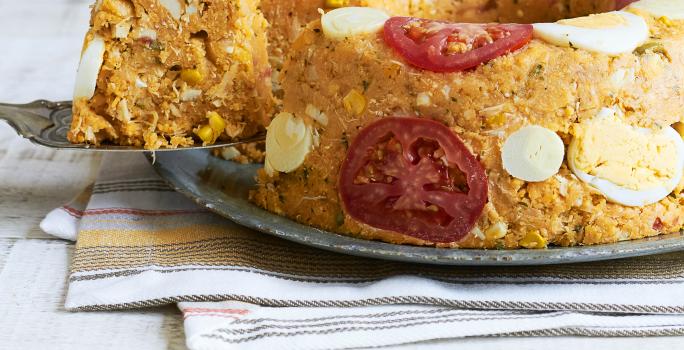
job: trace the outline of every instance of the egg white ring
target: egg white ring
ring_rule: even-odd
[[[96,90],[99,73],[104,62],[104,57],[106,46],[103,38],[97,35],[95,35],[90,42],[88,42],[82,54],[76,76],[73,95],[74,100],[81,98],[91,99],[94,95]]]
[[[676,20],[680,20],[684,19],[684,2],[677,0],[642,0],[631,4],[628,8],[638,9],[648,13],[656,17],[660,17],[664,16],[670,19]]]
[[[513,177],[529,182],[541,182],[546,180],[557,174],[565,157],[565,147],[562,140],[556,132],[538,125],[530,125],[522,128],[511,134],[504,143],[501,149],[501,155],[503,168]],[[552,155],[552,158],[545,158],[550,162],[546,164],[531,161],[530,155],[525,153],[530,143],[538,146],[539,151],[548,155]]]
[[[627,206],[636,207],[644,206],[656,203],[669,195],[679,184],[684,174],[684,141],[677,131],[668,126],[662,131],[674,140],[678,151],[677,157],[680,171],[673,178],[661,187],[641,191],[635,190],[627,189],[612,182],[584,172],[576,167],[575,160],[577,152],[577,143],[574,138],[570,145],[567,154],[568,164],[571,170],[578,178],[600,191],[610,201]],[[643,132],[651,132],[648,129],[638,128]]]
[[[294,145],[281,145],[280,143],[271,141],[267,136],[266,149],[266,160],[271,169],[286,173],[292,172],[301,166],[312,148],[313,142],[311,134],[311,127],[307,126],[304,137]]]
[[[637,47],[647,40],[649,36],[649,29],[645,20],[640,16],[624,11],[615,11],[607,13],[613,13],[622,17],[627,21],[627,25],[622,25],[612,28],[588,28],[556,23],[540,23],[534,24],[534,36],[555,45],[569,47],[571,46],[580,49],[612,55],[617,55],[634,51]],[[615,38],[623,38],[626,40],[615,40]]]
[[[345,7],[326,12],[321,18],[321,24],[324,34],[328,38],[338,40],[342,40],[348,37],[373,34],[380,31],[390,16],[383,11],[375,8],[363,7]]]
[[[287,173],[293,171],[303,164],[306,157],[312,148],[313,142],[313,128],[309,125],[305,125],[298,138],[291,144],[282,144],[275,133],[284,132],[288,125],[289,118],[295,118],[290,113],[281,113],[273,120],[268,128],[266,139],[266,170],[270,173],[274,170]]]

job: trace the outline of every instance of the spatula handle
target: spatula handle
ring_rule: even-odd
[[[71,117],[71,101],[54,102],[45,100],[39,100],[24,104],[14,104],[0,103],[0,120],[6,121],[10,126],[14,128],[19,135],[30,140],[35,143],[50,147],[62,148],[68,145],[66,138],[66,134],[68,130]]]

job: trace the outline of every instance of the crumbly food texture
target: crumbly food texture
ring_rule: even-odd
[[[384,9],[390,14],[465,21],[541,21],[600,11],[613,6],[612,1],[589,5],[579,0],[474,0],[455,1],[449,0],[422,1],[394,0],[298,0],[292,1],[256,0],[98,0],[93,7],[91,25],[85,41],[84,48],[96,38],[103,38],[106,50],[93,97],[75,99],[73,122],[68,137],[71,142],[96,144],[109,143],[144,147],[150,149],[187,146],[217,141],[201,139],[200,129],[207,124],[207,114],[214,111],[225,120],[225,130],[217,139],[232,139],[250,136],[262,130],[279,104],[272,97],[282,97],[282,90],[278,83],[286,52],[308,23],[320,16],[319,10],[340,6],[370,6]],[[193,70],[194,79],[183,79],[183,70]]]
[[[149,148],[192,146],[203,142],[195,134],[207,121],[208,113],[216,113],[223,119],[225,128],[217,133],[218,139],[230,139],[250,136],[264,129],[270,118],[274,103],[272,98],[266,34],[267,23],[257,6],[257,0],[228,1],[210,0],[195,0],[178,2],[180,13],[172,12],[158,0],[99,0],[92,10],[91,26],[85,41],[85,47],[96,37],[104,39],[106,49],[94,96],[90,98],[79,98],[74,101],[74,118],[68,137],[71,142],[98,144],[105,142]]]
[[[212,154],[217,157],[218,157],[241,164],[263,163],[265,158],[265,146],[264,142],[256,142],[252,143],[249,143],[237,145],[233,147],[228,147],[212,150]]]
[[[613,10],[615,6],[615,0],[600,1],[566,0],[403,0],[262,0],[259,6],[269,24],[268,36],[270,60],[274,71],[274,83],[279,93],[279,73],[289,48],[304,30],[307,24],[320,18],[320,10],[328,11],[336,7],[347,6],[357,6],[379,8],[394,16],[411,16],[423,18],[479,23],[494,22],[532,23],[537,22],[552,22],[557,20]]]
[[[608,243],[679,231],[684,224],[684,183],[659,203],[636,209],[610,203],[593,188],[578,180],[564,164],[558,174],[543,182],[527,183],[511,177],[502,168],[500,150],[505,137],[522,125],[537,123],[559,133],[567,144],[573,135],[573,125],[594,116],[601,107],[614,106],[625,112],[628,123],[648,128],[681,121],[684,79],[684,28],[648,18],[653,45],[631,54],[610,57],[533,41],[525,50],[496,59],[474,71],[446,76],[410,68],[377,38],[330,43],[323,37],[317,23],[305,24],[319,17],[318,9],[336,5],[380,7],[392,14],[467,22],[543,22],[615,9],[615,1],[549,0],[354,0],[344,1],[310,0],[283,1],[269,0],[182,0],[171,11],[165,6],[175,0],[97,0],[85,45],[97,38],[104,39],[106,50],[93,97],[74,100],[74,118],[69,138],[72,142],[97,144],[106,142],[150,148],[190,146],[205,141],[198,136],[212,114],[223,119],[218,139],[244,138],[263,130],[275,110],[281,108],[274,102],[273,93],[283,98],[284,109],[314,124],[305,111],[310,104],[328,115],[331,124],[318,126],[318,144],[300,168],[289,174],[258,173],[259,188],[250,194],[253,201],[271,211],[315,227],[354,236],[402,244],[430,245],[434,244],[393,232],[374,229],[344,214],[337,192],[338,170],[349,144],[360,128],[376,119],[400,113],[439,120],[452,128],[486,167],[491,197],[475,229],[461,242],[441,246],[458,248],[533,248]],[[348,112],[343,99],[352,90],[358,91],[365,104],[363,115]],[[258,147],[243,146],[239,162],[264,156]]]
[[[535,40],[522,50],[496,59],[471,71],[444,75],[418,70],[407,65],[378,37],[331,42],[322,35],[316,22],[294,43],[283,77],[284,110],[306,119],[306,106],[311,104],[329,117],[328,126],[317,126],[321,143],[311,151],[302,166],[293,173],[259,174],[259,188],[252,192],[252,200],[266,209],[309,225],[358,237],[400,244],[435,245],[430,242],[370,227],[347,215],[341,206],[337,186],[339,169],[350,143],[361,128],[379,118],[395,115],[410,115],[437,120],[451,127],[483,164],[489,179],[489,200],[476,227],[463,241],[439,246],[457,248],[541,248],[551,245],[565,246],[602,244],[680,231],[684,225],[684,182],[669,196],[655,204],[643,207],[629,207],[608,202],[602,194],[573,175],[565,161],[558,174],[543,182],[529,183],[513,178],[502,168],[501,147],[507,136],[524,125],[537,124],[557,132],[567,146],[573,136],[573,125],[594,117],[602,107],[614,106],[624,112],[626,121],[632,125],[650,128],[681,122],[684,115],[684,26],[663,24],[656,20],[648,20],[658,50],[646,49],[614,57],[575,49],[558,47]],[[360,91],[366,104],[364,113],[356,115],[345,108],[344,97],[352,90]]]

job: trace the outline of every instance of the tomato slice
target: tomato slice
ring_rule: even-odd
[[[341,170],[339,184],[339,193],[345,210],[352,218],[374,227],[393,231],[432,242],[441,243],[458,242],[470,232],[480,216],[487,201],[487,177],[481,164],[451,129],[435,121],[409,117],[388,117],[375,122],[362,129],[351,144]]]
[[[532,39],[533,27],[529,24],[487,24],[453,23],[409,17],[393,17],[385,22],[383,36],[386,43],[413,65],[420,68],[436,72],[453,72],[467,70],[522,47]]]

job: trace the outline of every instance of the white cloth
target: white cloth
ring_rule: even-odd
[[[470,277],[458,276],[400,275],[359,282],[344,275],[312,277],[308,279],[256,268],[186,266],[170,268],[148,264],[132,271],[112,269],[72,273],[66,304],[68,308],[85,310],[124,307],[149,306],[161,303],[178,302],[185,319],[187,343],[191,349],[341,349],[418,343],[430,340],[482,336],[580,335],[587,336],[633,336],[684,335],[684,269],[678,268],[684,261],[684,253],[662,256],[662,266],[675,272],[659,275],[653,270],[653,260],[639,273],[608,278],[591,276],[577,266],[578,274],[555,275],[551,269],[540,275],[529,271],[518,275],[476,274]],[[103,208],[131,210],[132,202],[147,210],[159,209],[190,210],[196,206],[176,192],[163,191],[158,183],[154,185],[160,193],[154,193],[149,186],[135,185],[135,179],[144,179],[145,183],[154,183],[154,174],[141,156],[107,156],[89,203],[83,211],[88,218],[97,215]],[[68,230],[80,225],[69,211],[59,208],[47,216],[42,225],[50,233],[58,232],[63,238],[76,235]],[[118,183],[116,192],[102,191],[102,183],[111,184],[117,177],[126,179],[125,184]],[[605,263],[599,268],[624,267],[624,262]],[[227,300],[223,302],[192,302],[206,300]]]
[[[76,241],[80,221],[82,217],[92,193],[92,186],[88,186],[83,192],[78,195],[68,203],[51,211],[40,223],[40,228],[45,232],[56,237],[67,240]]]
[[[646,336],[652,330],[665,333],[678,334],[684,320],[682,316],[665,315],[653,316],[604,316],[593,314],[570,312],[529,312],[466,310],[428,306],[411,305],[381,306],[361,308],[311,308],[299,307],[271,308],[236,302],[217,303],[179,303],[185,317],[187,344],[192,349],[302,349],[344,349],[382,347],[405,344],[420,344],[430,340],[480,336],[558,336],[562,335],[609,336]]]

